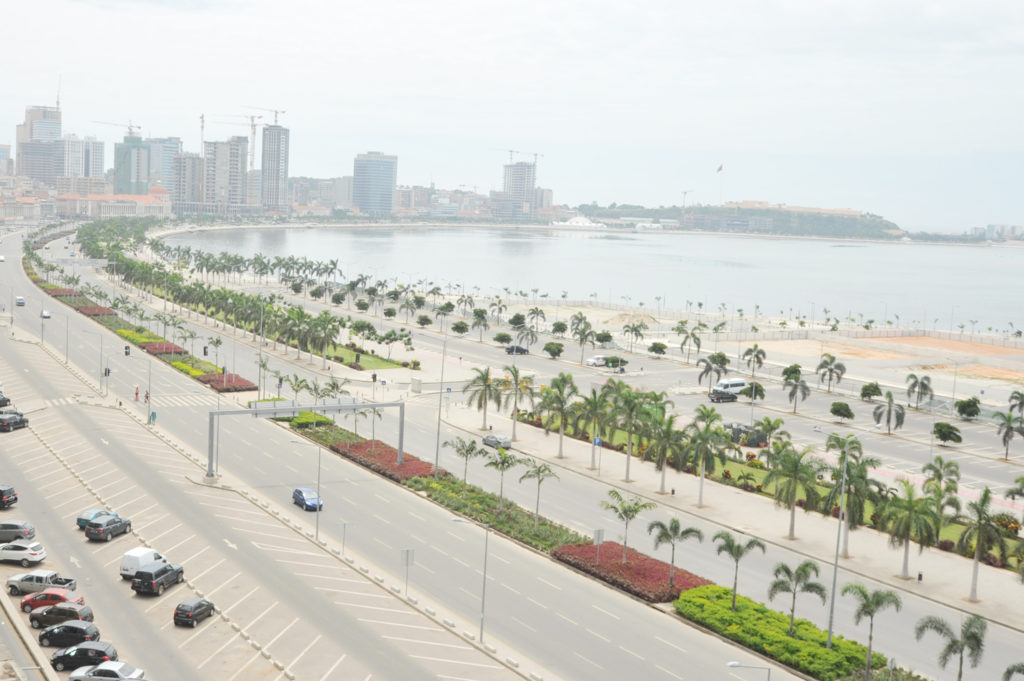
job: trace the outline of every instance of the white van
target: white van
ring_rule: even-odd
[[[119,571],[122,579],[132,579],[137,571],[143,567],[153,562],[166,563],[166,559],[154,550],[146,547],[137,547],[124,553],[121,561]]]
[[[726,392],[735,395],[739,395],[741,391],[747,387],[747,383],[745,379],[739,378],[732,378],[730,379],[722,379],[714,386],[713,390],[722,392]]]

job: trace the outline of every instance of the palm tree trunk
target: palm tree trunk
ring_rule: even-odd
[[[904,553],[902,571],[901,575],[903,579],[909,579],[909,555],[910,541],[909,536],[904,538]]]
[[[738,578],[738,560],[735,564],[734,575],[734,581],[732,591],[732,610],[735,611],[736,607],[737,594]]]
[[[665,492],[665,485],[667,464],[667,460],[663,463],[661,473],[660,488],[659,493],[664,494]]]
[[[844,525],[843,551],[842,558],[850,558],[849,549],[849,538],[851,526],[850,515],[847,509],[841,509],[841,521]]]
[[[788,636],[792,637],[794,634],[795,606],[796,602],[797,589],[794,587],[791,605],[791,614],[790,618]]]
[[[535,531],[538,526],[539,522],[539,510],[540,488],[542,480],[538,477],[537,489],[537,493],[535,505],[535,510],[534,525]]]
[[[590,470],[596,470],[596,443],[594,435],[592,433],[591,438],[591,443],[592,447],[591,452],[591,461]]]
[[[794,503],[790,509],[791,513],[790,517],[789,530],[788,538],[791,540],[795,539],[795,516],[796,504]]]
[[[977,536],[973,562],[971,587],[969,599],[972,602],[978,602],[977,591],[978,578],[980,561],[981,545],[980,536]]]
[[[559,446],[557,458],[565,458],[563,454],[563,450],[564,432],[565,425],[564,414],[560,420],[559,439]]]
[[[516,441],[516,430],[518,418],[518,392],[514,393],[514,397],[512,413],[512,426],[511,441],[514,442]]]
[[[700,464],[700,478],[699,487],[698,504],[698,508],[703,508],[703,495],[705,472],[703,459]],[[735,607],[735,603],[734,601],[733,607]]]
[[[488,404],[486,398],[483,402],[483,424],[482,429],[487,431],[487,408]]]
[[[630,465],[632,457],[632,431],[629,431],[627,438],[627,453],[626,466],[625,477],[624,482],[631,482],[629,474],[630,469]]]
[[[873,616],[869,620],[869,639],[867,651],[866,670],[866,681],[871,681],[871,668],[872,658],[873,636]]]

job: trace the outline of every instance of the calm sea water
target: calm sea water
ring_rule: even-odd
[[[569,299],[637,307],[642,302],[646,310],[698,308],[717,313],[723,304],[730,315],[739,307],[749,319],[758,305],[762,316],[806,315],[820,321],[826,308],[831,316],[898,321],[900,326],[924,326],[946,331],[964,324],[966,330],[1002,330],[1024,326],[1024,312],[1020,300],[1022,248],[786,239],[704,234],[571,232],[562,230],[458,228],[318,228],[242,229],[188,232],[168,237],[166,241],[216,253],[292,255],[318,260],[338,259],[345,279],[360,274],[407,283],[428,280],[443,288],[478,295],[505,295],[504,288],[550,295],[538,305],[552,308],[565,290]]]

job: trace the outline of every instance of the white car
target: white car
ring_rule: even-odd
[[[590,366],[598,367],[602,367],[606,365],[606,358],[600,355],[596,355],[585,360],[585,365]]]
[[[97,679],[144,679],[144,670],[136,668],[126,663],[117,661],[105,661],[98,665],[81,667],[71,673],[68,681],[91,681]]]
[[[51,318],[51,314],[49,310],[43,309],[41,312],[41,318],[47,319]]]
[[[16,540],[12,542],[0,545],[0,561],[19,563],[23,567],[27,567],[32,564],[38,563],[46,559],[47,555],[45,549],[40,543],[29,540]]]

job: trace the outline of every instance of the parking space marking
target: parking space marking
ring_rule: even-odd
[[[342,656],[325,672],[323,676],[320,677],[319,681],[324,681],[344,660],[347,656],[346,654],[342,654]]]
[[[145,529],[158,522],[170,514],[165,512],[161,514],[157,517],[151,520],[143,525],[135,527],[137,531]],[[140,515],[137,512],[136,515]]]
[[[285,665],[285,670],[289,669],[311,649],[323,636],[318,634],[299,654],[295,656],[295,657],[289,664]]]
[[[462,650],[469,650],[473,649],[469,645],[459,644],[438,642],[407,638],[394,636],[382,635],[381,638],[389,640],[426,645],[430,645],[439,647],[456,648]]]
[[[206,593],[205,597],[208,599],[215,593],[219,590],[233,581],[242,574],[241,571],[235,573],[232,577],[224,581],[216,587]]]
[[[296,572],[295,575],[297,576],[315,578],[319,579],[340,581],[354,583],[365,584],[367,580],[325,575],[320,575],[309,573],[302,573]]]
[[[409,624],[378,620],[363,618],[357,618],[358,621],[370,624],[375,624],[398,627],[425,630],[437,632],[443,632],[447,635],[447,631],[435,626],[413,624]]]
[[[146,614],[151,612],[158,607],[161,607],[168,600],[174,598],[174,591],[172,591],[163,596],[158,598],[155,603],[145,610]]]
[[[334,601],[334,605],[339,605],[345,607],[360,608],[378,611],[389,612],[410,615],[419,614],[408,610],[397,608],[388,608],[348,602]]]
[[[210,546],[206,546],[190,557],[181,562],[184,564],[195,560],[198,556],[202,554],[210,548]]]
[[[151,543],[155,542],[167,534],[174,531],[183,525],[183,523],[178,523],[169,529],[153,537],[149,541]]]
[[[223,558],[218,561],[208,568],[201,573],[195,576],[192,580],[194,582],[200,578],[226,561],[227,559]]]
[[[315,586],[313,590],[335,593],[347,594],[372,598],[379,598],[391,600],[392,596],[385,593],[377,593],[354,590],[339,589],[319,586]]]
[[[420,655],[410,655],[411,658],[431,661],[436,662],[440,662],[491,669],[504,669],[504,666],[482,663],[470,662],[444,658],[439,658]]]
[[[167,548],[164,552],[169,553],[183,544],[193,539],[196,536],[193,534],[174,545]]]
[[[197,671],[201,669],[210,661],[215,658],[226,648],[230,645],[238,642],[234,636],[230,636],[226,642],[219,648],[202,662],[195,667]],[[258,651],[256,655],[260,655]]]

